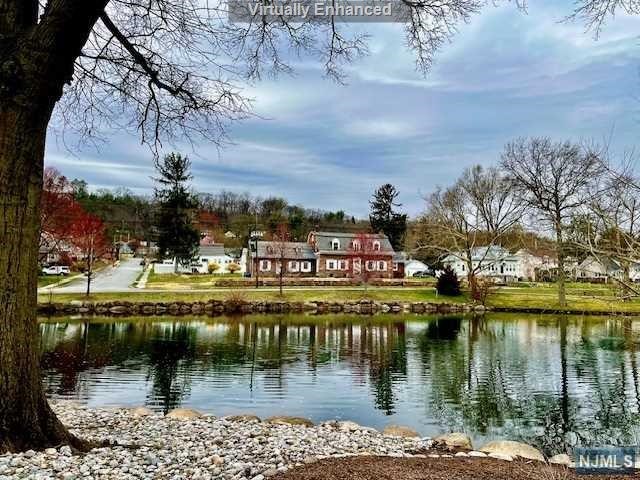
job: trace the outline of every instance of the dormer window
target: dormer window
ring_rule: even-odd
[[[354,240],[353,242],[352,240],[352,248],[355,252],[356,251],[360,250],[360,242],[358,240]]]
[[[331,243],[331,246],[332,250],[336,251],[340,249],[340,243],[338,239],[333,239]]]
[[[373,244],[373,250],[376,251],[380,251],[380,242],[378,241],[374,241]]]
[[[274,251],[272,246],[267,246],[266,251],[267,249],[267,253],[272,254],[273,252]]]

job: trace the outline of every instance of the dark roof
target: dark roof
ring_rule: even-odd
[[[363,234],[344,232],[312,232],[308,235],[314,235],[315,237],[316,251],[325,253],[330,252],[334,254],[339,253],[349,253],[351,242]],[[383,234],[371,234],[367,233],[367,238],[379,240],[380,242],[380,253],[393,254],[394,252],[389,240],[387,236]],[[340,248],[337,250],[333,250],[331,243],[333,239],[338,239],[340,243]]]
[[[401,251],[402,252],[395,252],[393,257],[393,261],[399,263],[403,263],[407,262],[407,256],[405,252]]]
[[[284,258],[304,259],[315,260],[315,255],[310,245],[305,242],[284,242]],[[267,241],[257,241],[257,258],[280,258],[281,254],[281,242]]]
[[[212,245],[200,246],[198,250],[198,256],[225,256],[224,244],[214,244]]]

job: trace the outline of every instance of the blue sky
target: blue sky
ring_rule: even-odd
[[[423,197],[437,185],[451,184],[464,168],[476,163],[488,165],[498,162],[503,145],[516,136],[547,135],[557,139],[610,141],[614,154],[634,146],[640,130],[640,18],[621,15],[610,21],[598,40],[580,24],[559,22],[570,10],[572,1],[539,1],[530,3],[527,14],[519,13],[511,3],[488,8],[461,27],[455,38],[438,53],[434,67],[426,77],[416,71],[413,55],[404,45],[402,26],[389,24],[369,25],[371,55],[348,67],[347,85],[338,85],[324,77],[320,65],[304,59],[297,62],[295,76],[283,76],[248,86],[245,93],[254,99],[254,111],[261,116],[234,126],[230,131],[233,144],[221,150],[205,143],[185,150],[193,158],[195,190],[213,192],[225,189],[264,196],[277,195],[310,208],[341,209],[361,217],[367,214],[369,196],[378,185],[391,181],[401,192],[400,200],[412,216],[423,211]],[[69,152],[52,131],[47,146],[46,164],[58,167],[66,176],[85,178],[92,188],[127,187],[139,193],[151,193],[153,168],[150,153],[133,133],[117,132],[107,133],[108,144]]]

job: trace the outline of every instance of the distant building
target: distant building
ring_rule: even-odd
[[[46,232],[42,232],[41,236],[38,262],[44,265],[57,264],[61,263],[66,264],[73,261],[77,261],[82,255],[81,249],[64,240],[58,239],[54,236]]]
[[[178,273],[193,273],[206,274],[210,272],[210,265],[216,264],[219,267],[212,272],[215,274],[221,274],[232,273],[229,269],[229,265],[236,263],[234,257],[225,253],[224,244],[213,242],[213,238],[206,234],[202,239],[196,255],[189,265],[178,265],[177,269]],[[172,260],[166,260],[159,264],[155,264],[154,268],[154,272],[158,274],[168,274],[176,272],[176,259]]]
[[[316,257],[310,245],[304,242],[287,242],[265,241],[257,241],[257,250],[252,253],[251,269],[252,275],[265,276],[278,276],[282,270],[284,276],[293,277],[312,277],[316,275],[317,267]]]
[[[506,249],[500,246],[494,245],[489,246],[475,247],[471,250],[471,259],[472,267],[475,272],[476,277],[490,278],[495,281],[504,283],[517,281],[522,271],[519,256],[512,254]],[[441,262],[446,266],[450,266],[460,278],[466,278],[469,273],[469,267],[466,256],[463,252],[453,254],[449,254]]]
[[[252,275],[277,276],[283,268],[285,276],[294,276],[347,278],[360,277],[364,269],[370,278],[391,278],[404,276],[404,256],[395,253],[387,237],[382,234],[365,234],[367,241],[371,241],[371,248],[359,255],[358,250],[362,235],[355,233],[333,232],[319,232],[311,231],[307,238],[307,242],[287,242],[283,243],[274,241],[250,240],[248,249],[249,257],[248,265]]]
[[[405,266],[407,261],[407,257],[405,252],[396,252],[393,257],[392,262],[392,274],[393,278],[405,278]]]
[[[576,273],[577,280],[582,281],[607,283],[611,278],[615,278],[621,280],[623,279],[624,272],[619,263],[611,259],[604,257],[597,258],[597,257],[590,255],[577,266]]]
[[[520,280],[535,281],[541,281],[549,277],[551,273],[557,270],[557,261],[555,257],[542,253],[536,254],[526,249],[521,249],[513,255],[518,258],[517,272],[517,276]]]
[[[422,272],[430,270],[428,266],[424,263],[418,260],[414,259],[407,259],[404,265],[404,272],[406,277],[413,277],[414,273]]]
[[[393,260],[395,253],[386,234],[366,234],[367,241],[371,241],[372,245],[362,256],[367,259],[358,257],[358,245],[361,235],[356,233],[318,232],[313,231],[309,233],[307,243],[312,247],[317,259],[318,277],[330,277],[347,278],[360,276],[364,268],[370,278],[393,278]]]

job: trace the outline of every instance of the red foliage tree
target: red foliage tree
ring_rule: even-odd
[[[205,232],[210,235],[213,235],[214,231],[220,226],[220,220],[218,216],[214,213],[210,211],[204,210],[199,210],[197,214],[197,225],[199,230],[204,233]]]
[[[379,238],[376,234],[365,232],[360,232],[352,240],[348,248],[347,256],[349,259],[349,267],[352,277],[361,281],[364,286],[366,291],[368,284],[374,270],[371,266],[370,262],[375,262],[380,259],[381,251],[381,242]]]
[[[71,231],[72,243],[81,251],[86,263],[86,268],[87,282],[86,295],[89,296],[94,264],[95,260],[105,255],[109,249],[109,243],[106,237],[104,224],[100,218],[96,216],[79,209],[74,216]]]
[[[58,249],[60,243],[69,239],[70,228],[77,211],[80,207],[75,201],[73,195],[73,189],[68,179],[57,170],[51,167],[47,167],[44,172],[43,181],[43,190],[41,200],[41,222],[40,247],[46,246],[52,250]]]

